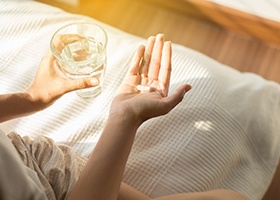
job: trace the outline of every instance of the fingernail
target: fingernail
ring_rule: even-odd
[[[92,86],[95,86],[99,84],[99,80],[95,78],[93,79],[91,79],[90,82]]]
[[[164,34],[162,33],[160,33],[155,36],[158,38],[164,37]]]
[[[183,92],[183,96],[189,91],[193,88],[191,87],[193,86],[189,85],[188,86]]]

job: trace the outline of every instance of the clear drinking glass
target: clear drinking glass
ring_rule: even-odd
[[[101,93],[102,87],[103,84],[107,58],[106,53],[107,39],[108,41],[107,35],[103,28],[95,24],[87,23],[73,23],[64,26],[57,30],[54,34],[51,40],[50,45],[51,50],[54,55],[57,59],[59,63],[60,67],[62,71],[68,78],[75,79],[90,77],[94,77],[98,79],[100,83],[97,87],[88,88],[77,91],[77,93],[80,97],[87,98],[95,97]]]

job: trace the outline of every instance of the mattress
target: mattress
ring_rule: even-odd
[[[152,197],[185,192],[205,191],[218,188],[231,189],[247,195],[254,200],[261,199],[270,184],[279,160],[280,146],[280,87],[278,83],[266,80],[256,74],[239,72],[189,48],[173,43],[173,68],[170,86],[170,94],[182,83],[189,83],[194,87],[185,97],[182,103],[168,114],[145,122],[139,129],[128,161],[123,179],[126,183]],[[133,54],[138,46],[145,43],[146,39],[129,34],[89,17],[71,14],[57,8],[33,1],[0,1],[0,17],[1,21],[0,30],[0,94],[18,92],[27,88],[35,74],[41,60],[49,49],[50,40],[54,32],[63,25],[74,22],[89,22],[98,24],[104,28],[108,35],[107,66],[103,90],[98,97],[91,99],[82,99],[75,92],[69,93],[60,98],[55,104],[45,110],[30,116],[13,120],[0,124],[0,129],[6,133],[14,131],[21,135],[27,135],[32,138],[38,135],[44,135],[50,137],[56,142],[71,146],[75,152],[84,156],[88,156],[97,142],[104,126],[107,117],[110,104],[129,67]]]

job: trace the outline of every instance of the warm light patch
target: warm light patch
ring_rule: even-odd
[[[199,121],[195,122],[195,125],[194,125],[197,129],[205,131],[210,131],[213,127],[213,126],[212,122],[208,121]]]

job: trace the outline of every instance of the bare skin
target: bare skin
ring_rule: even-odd
[[[121,182],[125,167],[126,162],[130,152],[137,129],[144,122],[149,119],[166,114],[182,101],[185,93],[191,89],[191,86],[187,84],[181,85],[173,94],[168,95],[169,84],[171,73],[171,66],[172,48],[170,42],[164,42],[164,36],[160,34],[155,37],[149,37],[146,47],[140,46],[135,56],[131,67],[125,79],[112,103],[108,119],[100,139],[93,152],[81,176],[68,199],[75,199],[83,197],[83,199],[122,200],[145,200],[152,199]],[[217,200],[222,199],[239,200],[248,198],[236,192],[227,190],[215,190],[207,192],[179,194],[165,197],[157,198],[157,200],[168,200],[209,199]],[[135,86],[140,85],[147,85],[152,88],[152,92],[138,91]]]
[[[149,38],[146,46],[140,46],[135,55],[131,67],[126,75],[125,79],[111,105],[108,119],[101,136],[89,159],[78,181],[69,195],[68,199],[118,200],[150,200],[151,198],[123,183],[122,179],[125,167],[138,127],[145,121],[158,116],[165,115],[179,104],[183,100],[184,96],[191,88],[189,84],[184,84],[178,88],[170,96],[168,94],[171,72],[172,47],[171,42],[165,42],[162,33]],[[33,81],[26,91],[19,93],[0,95],[0,122],[28,115],[46,108],[53,104],[59,97],[68,92],[83,88],[99,85],[99,81],[95,79],[89,79],[71,80],[64,76],[60,71],[55,57],[49,52],[43,60]],[[233,191],[227,190],[214,190],[205,192],[180,194],[157,198],[155,200],[186,200],[190,199],[195,200],[205,199],[214,200],[227,199],[232,200],[249,199],[243,195]],[[135,88],[139,84],[151,87],[151,92],[140,91]]]

